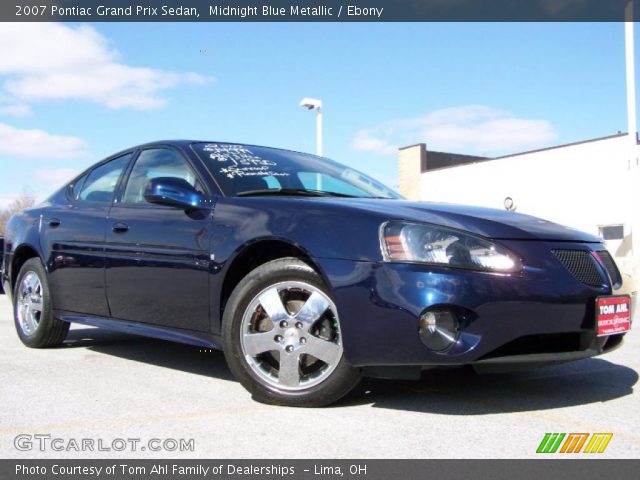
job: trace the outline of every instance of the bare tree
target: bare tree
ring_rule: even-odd
[[[35,205],[35,195],[25,191],[20,194],[9,203],[8,207],[0,211],[0,236],[4,236],[6,225],[10,218],[13,214]]]

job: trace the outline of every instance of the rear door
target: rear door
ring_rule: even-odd
[[[209,210],[186,211],[182,208],[154,205],[144,200],[144,190],[150,179],[161,177],[175,177],[184,179],[197,189],[206,194],[204,185],[186,158],[178,150],[167,147],[155,147],[142,150],[137,158],[121,194],[121,200],[111,208],[107,225],[106,276],[107,295],[112,317],[118,319],[200,331],[209,331],[209,258],[210,236],[212,224]]]
[[[60,310],[109,317],[109,312],[104,287],[104,245],[106,233],[106,218],[117,187],[133,155],[129,153],[99,165],[86,174],[76,180],[68,187],[67,196],[70,202],[66,205],[52,206],[46,210],[48,216],[41,220],[42,237],[48,256],[47,260],[54,308]]]

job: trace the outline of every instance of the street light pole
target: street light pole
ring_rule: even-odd
[[[636,104],[634,34],[634,27],[633,0],[627,0],[625,11],[625,43],[627,102],[629,149],[629,155],[630,181],[631,179],[629,214],[631,218],[631,245],[634,264],[632,269],[637,276],[640,271],[640,196],[637,188],[640,183],[640,167],[638,157]]]
[[[323,129],[322,106],[322,100],[306,97],[301,100],[300,105],[301,106],[310,110],[316,110],[316,155],[321,156],[323,155]],[[322,190],[322,178],[320,174],[316,174],[316,190]]]
[[[306,97],[301,100],[300,105],[301,106],[310,110],[316,110],[316,154],[321,157],[323,153],[323,135],[322,112],[322,100]]]
[[[322,104],[319,100],[319,106],[316,107],[316,153],[319,157],[323,155],[323,129],[322,108]]]

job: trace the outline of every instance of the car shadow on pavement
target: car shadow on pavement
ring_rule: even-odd
[[[591,358],[567,364],[503,374],[476,374],[471,367],[444,368],[425,371],[419,381],[364,379],[358,387],[333,407],[363,406],[449,415],[478,415],[551,409],[606,401],[631,394],[639,376],[636,370],[598,358]],[[227,366],[222,352],[166,341],[94,328],[72,328],[62,348],[85,348],[94,352],[152,365],[230,381],[234,380]]]
[[[470,367],[438,369],[425,371],[419,381],[399,381],[364,379],[360,386],[341,402],[341,406],[350,405],[369,404],[373,407],[451,415],[478,415],[551,409],[606,401],[632,394],[639,377],[635,370],[597,358],[591,358],[567,364],[503,374],[478,374]]]
[[[114,356],[132,361],[141,362],[156,366],[178,370],[200,375],[213,377],[223,380],[234,380],[227,366],[222,352],[179,343],[116,332],[104,329],[94,328],[73,328],[69,332],[62,348],[83,348],[98,353]]]

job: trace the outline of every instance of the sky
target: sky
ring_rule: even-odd
[[[494,156],[614,134],[627,130],[623,23],[539,23],[535,24],[489,23],[342,24],[282,23],[265,24],[189,23],[57,23],[17,24],[1,23],[0,28],[0,207],[25,190],[42,199],[88,166],[117,151],[148,141],[179,138],[249,143],[315,153],[315,113],[298,106],[304,96],[323,100],[324,132],[324,155],[374,176],[392,187],[397,187],[397,148],[424,141],[428,149],[486,156]]]

